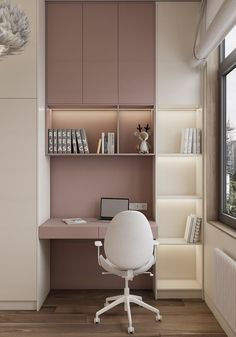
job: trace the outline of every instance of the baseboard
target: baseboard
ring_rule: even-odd
[[[37,306],[36,301],[0,301],[0,310],[36,310]]]
[[[233,331],[229,325],[221,314],[217,309],[210,297],[208,296],[206,292],[205,291],[204,297],[205,295],[205,301],[208,306],[221,326],[223,330],[224,330],[228,337],[236,337],[236,333],[234,332]]]
[[[171,290],[167,289],[169,290],[157,290],[157,294],[156,299],[183,299],[188,298],[201,299],[203,298],[201,290]]]

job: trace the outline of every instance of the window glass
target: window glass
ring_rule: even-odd
[[[225,39],[225,57],[227,57],[236,47],[236,25],[227,35]]]
[[[224,163],[225,167],[225,183],[225,194],[224,198],[225,202],[224,212],[231,216],[236,217],[236,67],[231,72],[226,75],[226,98],[225,105],[226,103],[225,123],[226,127],[225,132],[225,159]]]

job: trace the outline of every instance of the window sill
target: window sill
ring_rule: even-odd
[[[207,223],[215,227],[223,232],[228,235],[235,239],[236,239],[236,230],[223,223],[219,221],[207,221]]]

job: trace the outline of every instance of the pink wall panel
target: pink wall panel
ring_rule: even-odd
[[[103,196],[108,197],[129,197],[131,202],[148,202],[148,208],[147,216],[151,219],[153,207],[152,203],[153,191],[153,157],[108,156],[92,157],[55,157],[51,158],[51,217],[99,217],[100,198]]]
[[[129,103],[140,104],[154,104],[154,20],[154,4],[150,3],[120,3],[119,6],[119,102],[127,104]]]
[[[83,68],[83,103],[118,103],[118,95],[117,70],[118,46],[117,27],[118,5],[115,3],[108,3],[104,4],[100,3],[84,3],[83,6]]]
[[[49,3],[47,6],[47,88],[48,104],[60,104],[58,103],[75,104],[82,103],[82,4],[74,3]]]
[[[123,289],[124,285],[124,281],[119,277],[112,275],[103,275],[100,273],[104,270],[98,266],[97,259],[97,247],[94,246],[94,240],[51,240],[51,289]],[[135,277],[133,282],[130,282],[131,289],[152,289],[152,278],[147,275],[141,275],[136,277]]]

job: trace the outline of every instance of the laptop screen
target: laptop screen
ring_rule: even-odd
[[[129,209],[129,199],[127,198],[101,198],[100,211],[100,218],[103,219],[111,219],[118,213]]]

